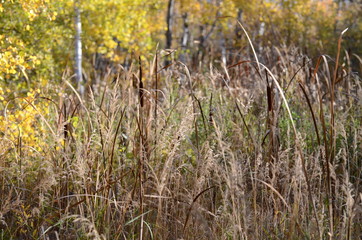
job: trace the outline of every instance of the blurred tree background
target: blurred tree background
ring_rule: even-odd
[[[210,61],[221,58],[228,63],[233,54],[238,53],[242,54],[247,47],[246,40],[236,20],[240,21],[247,30],[259,54],[263,53],[263,48],[272,46],[291,45],[297,46],[313,57],[323,54],[331,54],[335,52],[336,40],[343,29],[349,28],[343,45],[346,50],[357,55],[361,54],[362,14],[361,1],[305,0],[247,1],[241,0],[91,0],[89,1],[79,1],[82,21],[83,65],[85,69],[99,68],[100,61],[129,65],[133,54],[147,56],[155,50],[158,43],[160,48],[170,48],[176,50],[175,56],[196,65],[203,61]],[[0,3],[0,39],[1,43],[0,60],[0,78],[1,84],[25,87],[57,81],[63,74],[65,69],[72,69],[74,56],[74,38],[75,34],[74,19],[74,0],[7,0]]]

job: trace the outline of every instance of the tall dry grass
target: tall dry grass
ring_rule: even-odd
[[[361,200],[362,146],[361,109],[362,93],[361,80],[351,69],[346,55],[338,60],[325,56],[312,60],[295,48],[266,48],[258,63],[230,55],[230,66],[210,65],[202,71],[191,71],[184,63],[176,62],[164,69],[161,65],[162,60],[158,55],[147,64],[140,60],[113,76],[107,75],[100,84],[89,87],[87,97],[82,100],[65,77],[59,87],[60,97],[39,96],[38,101],[51,101],[51,114],[47,119],[39,118],[39,124],[47,124],[50,133],[41,137],[48,143],[47,147],[32,155],[21,155],[17,143],[9,143],[6,132],[1,134],[0,239],[359,239],[362,229]]]

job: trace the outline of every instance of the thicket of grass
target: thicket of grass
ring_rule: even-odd
[[[1,134],[0,217],[0,239],[329,239],[359,239],[362,229],[361,200],[362,146],[361,107],[362,95],[361,80],[352,70],[347,59],[355,56],[308,58],[295,49],[287,48],[264,49],[260,63],[237,58],[228,66],[202,64],[202,70],[176,62],[163,70],[160,56],[154,58],[147,73],[137,62],[127,69],[122,69],[116,77],[105,76],[100,85],[93,86],[82,100],[64,77],[62,86],[55,86],[62,94],[58,97],[50,97],[45,89],[37,97],[37,103],[48,102],[50,115],[38,117],[38,123],[48,130],[41,139],[48,144],[39,151],[21,144],[21,139],[10,143],[7,131]]]

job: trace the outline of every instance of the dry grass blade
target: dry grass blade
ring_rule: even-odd
[[[192,209],[192,208],[194,204],[201,195],[210,190],[218,186],[212,186],[203,190],[195,196],[191,204],[190,205],[189,209],[188,209],[185,221],[183,228],[183,232],[185,233],[185,228],[186,230],[187,225]]]
[[[260,73],[261,71],[260,64],[256,53],[254,47],[250,38],[247,32],[241,23],[238,21],[239,26],[241,27],[247,38],[249,42],[250,46],[251,47],[256,61],[259,71]]]
[[[287,203],[285,199],[283,197],[273,186],[266,182],[262,180],[255,178],[253,179],[262,183],[272,190],[273,192],[277,194],[277,195],[282,201],[286,208],[287,208],[288,212],[291,212],[291,208],[290,207]]]
[[[313,123],[315,130],[317,138],[318,143],[319,147],[321,144],[319,133],[319,132],[316,119],[311,103],[305,89],[301,83],[299,83],[300,88],[301,88],[304,95],[306,99],[310,112],[312,116]]]

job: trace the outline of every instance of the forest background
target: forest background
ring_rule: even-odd
[[[95,68],[94,58],[110,61],[128,66],[132,60],[132,54],[150,57],[159,43],[159,49],[176,49],[177,57],[188,52],[188,58],[196,57],[197,53],[211,47],[216,54],[230,58],[230,54],[247,48],[246,41],[238,24],[237,19],[248,29],[252,41],[259,51],[263,48],[273,46],[292,45],[300,47],[304,53],[314,56],[335,53],[339,33],[348,27],[348,33],[344,38],[343,46],[347,51],[357,54],[361,53],[361,3],[357,1],[334,1],[330,0],[316,1],[305,0],[259,1],[225,0],[219,1],[205,0],[162,1],[130,1],[124,0],[104,1],[100,0],[90,1],[71,1],[23,0],[15,1],[2,1],[0,6],[1,18],[1,83],[10,85],[23,84],[28,81],[28,87],[33,84],[45,83],[51,79],[59,79],[66,68],[72,69],[74,63],[75,27],[75,5],[79,5],[81,13],[83,54],[83,69]],[[30,78],[37,79],[25,81],[24,73]]]

